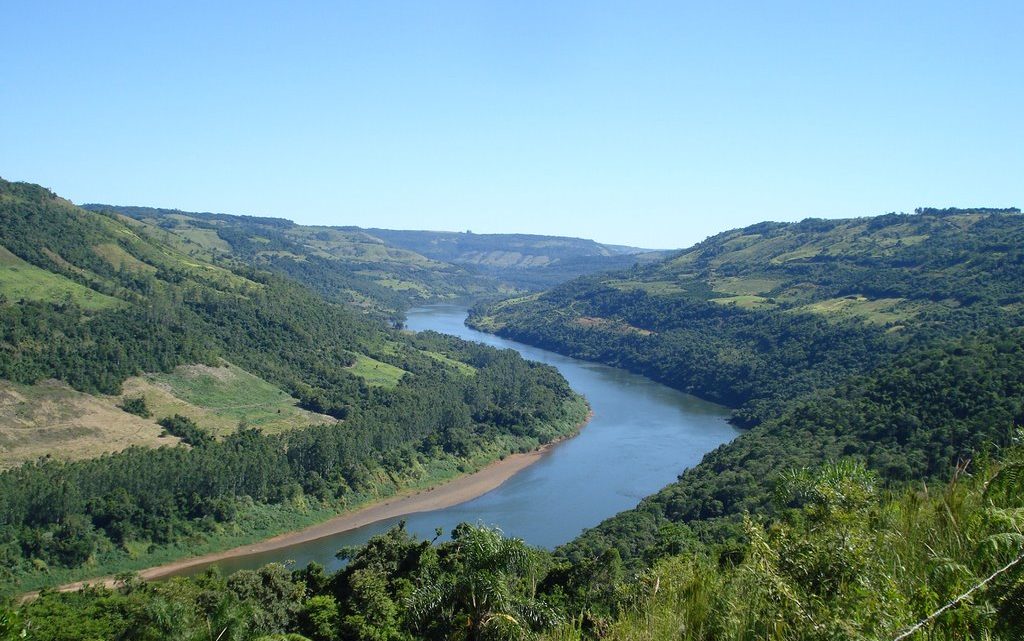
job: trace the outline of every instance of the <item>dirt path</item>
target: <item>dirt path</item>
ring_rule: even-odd
[[[537,461],[565,439],[560,439],[529,453],[510,455],[474,473],[456,478],[442,485],[413,493],[400,494],[381,502],[366,506],[304,529],[283,534],[251,544],[223,551],[180,560],[143,570],[136,573],[140,578],[148,580],[163,578],[196,566],[200,566],[231,558],[271,551],[349,531],[379,521],[405,515],[445,508],[465,502],[491,491],[519,472]],[[117,581],[109,576],[74,582],[60,586],[55,589],[62,592],[79,590],[88,585],[103,585],[110,588],[117,587]],[[29,592],[20,597],[22,602],[36,598],[39,592]],[[581,427],[591,420],[591,412]]]

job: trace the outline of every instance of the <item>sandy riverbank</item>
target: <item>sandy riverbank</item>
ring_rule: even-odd
[[[465,502],[491,491],[522,470],[539,460],[553,448],[566,439],[560,439],[529,453],[511,454],[474,473],[458,477],[437,487],[412,493],[399,494],[381,502],[366,506],[304,529],[286,533],[248,545],[206,555],[184,559],[139,571],[138,576],[147,580],[163,578],[193,567],[205,565],[226,559],[271,551],[349,531],[379,521],[405,515],[445,508]],[[102,577],[63,585],[55,589],[59,591],[74,591],[89,585],[117,586],[114,577]],[[592,413],[588,413],[586,420],[578,427],[573,436],[590,420]],[[37,593],[24,594],[23,599],[32,599]]]

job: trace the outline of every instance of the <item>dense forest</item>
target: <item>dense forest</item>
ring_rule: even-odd
[[[333,575],[314,563],[301,569],[275,564],[225,577],[212,570],[200,576],[147,584],[126,575],[121,589],[92,588],[72,593],[46,592],[17,610],[0,611],[0,638],[60,641],[178,639],[288,641],[394,641],[420,639],[519,639],[572,640],[595,637],[618,640],[775,640],[893,639],[924,621],[921,638],[952,641],[971,638],[1018,639],[1024,632],[1024,572],[1019,554],[1024,503],[1024,464],[1019,447],[962,466],[950,482],[889,493],[863,464],[850,460],[785,474],[773,493],[777,516],[764,522],[743,521],[744,538],[728,545],[702,543],[683,527],[673,527],[670,545],[650,550],[650,564],[637,573],[626,572],[615,549],[574,564],[482,526],[459,525],[446,542],[416,540],[401,525],[358,548],[339,551],[348,564]],[[951,607],[933,619],[927,618],[949,603]]]
[[[241,424],[235,433],[217,440],[198,423],[177,415],[156,417],[167,432],[181,438],[184,445],[154,449],[135,447],[95,459],[66,462],[59,454],[0,473],[0,584],[5,592],[123,566],[141,567],[148,555],[159,554],[185,542],[207,541],[247,526],[264,507],[336,511],[405,487],[463,473],[510,452],[529,450],[573,431],[586,415],[585,405],[553,368],[526,362],[513,351],[500,351],[437,334],[408,335],[324,298],[281,276],[225,261],[215,264],[186,255],[113,217],[79,209],[36,185],[0,182],[0,243],[12,257],[0,306],[0,377],[23,385],[56,378],[85,393],[116,394],[127,377],[197,362],[215,365],[223,357],[281,388],[309,410],[344,420],[267,435]],[[367,361],[399,373],[391,385],[371,385],[354,366]],[[129,399],[122,409],[145,414],[144,400]],[[41,282],[43,287],[14,289],[27,278]],[[55,283],[68,292],[54,298]]]
[[[862,219],[761,224],[715,236],[656,265],[571,282],[543,294],[477,307],[469,320],[476,326],[550,349],[631,369],[667,384],[735,407],[733,421],[749,429],[734,441],[717,449],[672,485],[565,546],[560,553],[579,560],[614,546],[629,563],[640,563],[667,523],[686,523],[709,542],[741,537],[743,514],[770,514],[772,487],[784,470],[819,465],[842,456],[856,456],[888,483],[947,478],[958,463],[986,450],[1008,445],[1015,426],[1024,424],[1024,373],[1021,324],[1024,271],[1024,219],[1017,210],[928,210],[911,215],[891,215]]]

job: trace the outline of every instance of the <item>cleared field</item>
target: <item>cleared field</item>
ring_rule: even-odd
[[[478,370],[472,366],[467,364],[450,358],[442,354],[435,352],[423,350],[419,350],[423,353],[432,358],[455,368],[463,374],[467,376],[474,376]]]
[[[21,385],[0,380],[0,470],[48,455],[67,460],[90,458],[106,453],[119,451],[133,445],[152,447],[179,443],[176,437],[159,437],[162,430],[155,422],[129,414],[116,407],[115,399],[98,397],[75,391],[63,383],[51,380],[32,385]]]
[[[869,299],[863,296],[851,296],[824,300],[793,309],[794,312],[806,312],[815,313],[837,318],[859,317],[866,322],[883,325],[892,322],[902,322],[915,315],[915,310],[902,306],[904,299],[896,298]]]
[[[367,384],[390,388],[396,386],[398,382],[406,372],[398,367],[382,362],[361,354],[357,354],[355,364],[348,370],[365,380]]]
[[[184,229],[180,228],[175,231],[189,240],[205,249],[213,251],[230,252],[232,247],[218,235],[215,229],[191,228]]]
[[[297,406],[297,401],[281,389],[231,364],[220,367],[197,365],[183,366],[168,374],[149,374],[128,379],[123,385],[124,393],[114,401],[119,402],[126,397],[143,395],[155,420],[176,414],[187,416],[203,427],[221,436],[231,433],[241,424],[258,428],[267,433],[275,433],[309,425],[338,422],[336,418],[307,411]]]
[[[771,308],[776,307],[774,303],[767,299],[756,295],[740,295],[736,296],[717,298],[711,299],[711,302],[724,305],[734,305],[741,308],[748,309],[756,309]]]
[[[588,328],[598,328],[617,332],[623,334],[633,333],[645,336],[654,334],[649,330],[637,327],[624,322],[600,317],[580,316],[573,321],[577,326]]]
[[[621,291],[627,291],[642,290],[652,295],[668,295],[681,294],[687,291],[677,282],[665,280],[645,281],[609,280],[606,284]]]
[[[68,299],[85,309],[94,310],[119,306],[122,302],[115,298],[90,289],[59,274],[47,271],[29,263],[0,246],[0,293],[9,300],[30,300],[58,302]]]

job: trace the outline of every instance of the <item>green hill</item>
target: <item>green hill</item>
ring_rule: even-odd
[[[750,429],[631,512],[620,514],[566,547],[564,553],[578,559],[612,546],[634,560],[657,541],[659,527],[670,521],[687,522],[713,541],[735,533],[742,513],[770,514],[772,489],[782,472],[846,456],[860,457],[890,482],[945,478],[959,461],[1008,443],[1014,426],[1024,424],[1024,233],[1024,217],[1016,210],[920,210],[917,214],[843,220],[808,220],[793,224],[766,223],[720,234],[658,263],[623,272],[579,279],[543,293],[476,308],[470,321],[478,327],[575,356],[624,367],[735,408],[734,421]]]
[[[379,238],[358,229],[298,225],[285,219],[194,212],[129,206],[85,205],[86,210],[111,213],[142,235],[173,245],[181,252],[210,260],[236,260],[253,267],[278,273],[302,283],[332,301],[347,303],[377,314],[390,316],[418,302],[470,297],[502,291],[496,281],[458,266],[428,258],[413,251],[389,245]]]
[[[95,575],[250,540],[315,520],[406,487],[428,484],[476,468],[510,452],[532,449],[572,430],[585,414],[585,406],[553,368],[526,363],[516,355],[437,335],[412,336],[393,329],[357,309],[328,300],[291,279],[245,264],[237,253],[225,255],[210,235],[189,243],[182,234],[114,213],[83,210],[35,184],[0,182],[0,431],[0,479],[0,591],[58,583],[74,576]]]
[[[578,276],[654,260],[660,253],[619,246],[610,246],[583,239],[512,234],[469,234],[299,225],[285,219],[195,212],[155,208],[91,204],[82,206],[87,210],[115,214],[138,233],[172,245],[185,254],[210,260],[233,259],[295,279],[333,301],[349,303],[383,316],[396,317],[411,305],[428,301],[493,297],[546,288]]]
[[[488,274],[521,289],[534,290],[547,288],[582,275],[630,267],[635,264],[652,262],[664,256],[667,252],[642,249],[618,245],[605,245],[588,239],[525,234],[485,234],[449,232],[367,229],[366,232],[394,246],[404,248],[434,259],[458,265],[473,266],[481,273]]]

